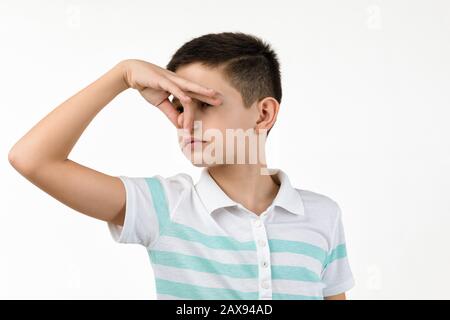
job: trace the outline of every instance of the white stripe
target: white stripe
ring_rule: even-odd
[[[157,294],[157,300],[192,300],[187,298],[182,298],[175,296],[174,296],[167,294]]]
[[[320,277],[322,270],[322,264],[316,259],[309,256],[299,254],[284,252],[271,252],[271,261],[272,265],[292,266],[299,267],[304,267],[315,273]]]
[[[258,284],[256,279],[249,279],[233,278],[226,276],[186,269],[181,269],[179,268],[155,264],[153,267],[155,277],[171,281],[212,288],[223,288],[248,292],[253,292],[258,291]]]
[[[283,224],[268,223],[266,226],[267,232],[269,236],[269,239],[278,239],[288,241],[304,242],[318,247],[326,251],[328,250],[328,243],[327,239],[320,233],[313,229],[307,225],[293,222],[291,222],[288,230]]]
[[[322,291],[325,286],[322,282],[310,282],[296,281],[280,279],[272,280],[272,286],[273,290],[272,291],[274,295],[276,293],[291,294],[310,296],[322,296]]]

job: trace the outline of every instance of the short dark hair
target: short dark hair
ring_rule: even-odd
[[[222,72],[224,76],[234,88],[238,90],[241,94],[245,107],[249,108],[254,102],[269,96],[281,103],[282,94],[280,65],[277,55],[270,45],[254,35],[247,34],[240,32],[224,32],[220,33],[211,33],[193,39],[185,43],[176,51],[165,68],[174,72],[180,67],[195,62],[199,62],[208,67],[223,67]]]

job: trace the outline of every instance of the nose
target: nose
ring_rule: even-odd
[[[191,126],[190,130],[184,129],[183,128],[183,120],[184,116],[185,115],[181,114],[178,117],[178,127],[179,125],[178,132],[178,136],[179,142],[185,144],[186,140],[191,138],[192,137],[199,137],[198,135],[202,136],[202,134],[200,130],[201,124],[200,119],[194,119],[193,125]]]
[[[199,112],[197,112],[196,108],[193,108],[192,113],[193,111],[193,122],[191,128],[189,128],[189,132],[193,135],[193,131],[196,130],[199,125],[198,121],[202,121]],[[178,117],[177,122],[179,130],[183,128],[184,117],[184,113],[181,113]]]

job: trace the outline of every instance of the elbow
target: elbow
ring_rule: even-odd
[[[14,169],[16,167],[17,159],[16,154],[15,156],[14,148],[10,149],[10,150],[8,154],[8,160],[12,167],[13,165]]]
[[[29,175],[32,171],[32,167],[25,161],[25,157],[21,156],[17,152],[14,148],[14,147],[9,151],[8,156],[8,160],[12,167],[22,175],[25,176]]]

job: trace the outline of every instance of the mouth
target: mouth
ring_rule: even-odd
[[[187,140],[183,143],[183,148],[185,148],[187,146],[193,147],[197,144],[202,144],[208,142],[206,141],[194,138],[191,138]]]

